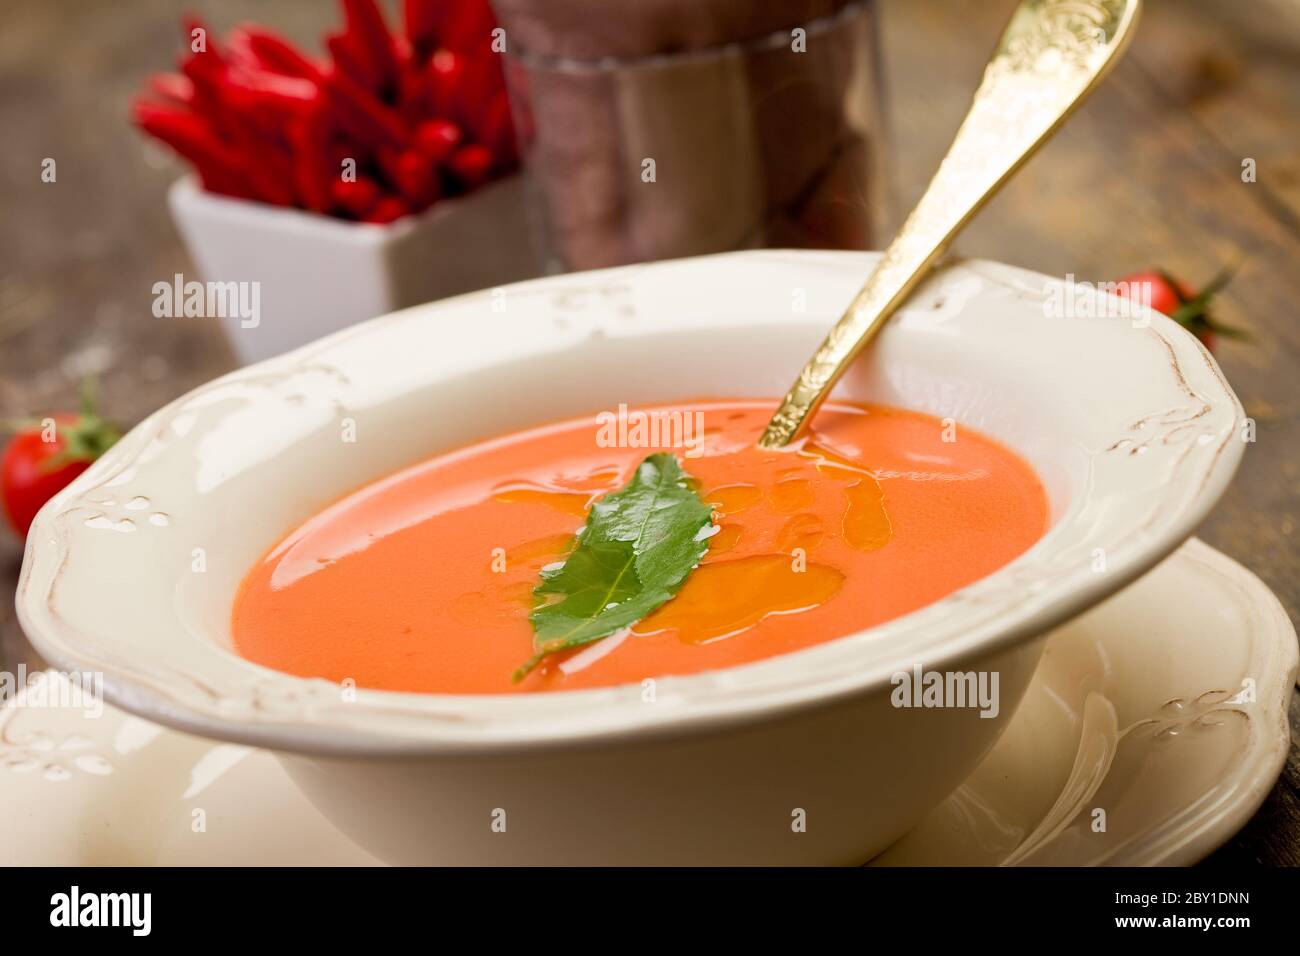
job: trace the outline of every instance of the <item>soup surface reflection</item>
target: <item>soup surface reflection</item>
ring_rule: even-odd
[[[232,621],[236,649],[247,659],[280,671],[383,689],[451,693],[512,693],[586,688],[727,667],[783,654],[866,629],[930,603],[1002,567],[1031,546],[1048,528],[1048,504],[1041,484],[1024,460],[988,437],[916,412],[830,402],[817,414],[815,431],[793,449],[766,452],[755,444],[776,403],[770,400],[711,400],[688,405],[633,408],[615,424],[590,417],[531,429],[435,457],[351,493],[293,531],[252,568],[237,594]],[[592,502],[627,483],[648,453],[671,450],[715,509],[708,553],[675,597],[629,630],[551,658],[517,684],[510,675],[534,650],[529,616],[541,568],[563,559]]]

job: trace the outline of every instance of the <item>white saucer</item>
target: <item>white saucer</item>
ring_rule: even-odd
[[[873,862],[882,865],[1028,864],[1032,865],[1189,864],[1221,845],[1254,814],[1280,772],[1288,750],[1287,705],[1297,666],[1296,632],[1276,599],[1252,573],[1195,539],[1136,584],[1052,635],[1042,663],[1012,724],[972,777],[913,831]],[[24,706],[21,698],[0,710],[0,865],[375,865],[379,862],[340,834],[300,795],[270,753],[173,732],[108,707],[95,719],[76,709]]]

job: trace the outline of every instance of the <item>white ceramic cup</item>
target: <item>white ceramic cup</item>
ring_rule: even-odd
[[[240,362],[251,363],[276,355],[357,323],[408,306],[535,276],[542,272],[531,243],[521,177],[516,174],[465,196],[441,201],[423,213],[383,225],[351,222],[312,213],[206,193],[190,176],[177,181],[169,192],[170,211],[199,274],[183,276],[183,282],[236,283],[235,292],[251,303],[252,284],[256,284],[257,315],[217,306],[209,318],[220,322]]]

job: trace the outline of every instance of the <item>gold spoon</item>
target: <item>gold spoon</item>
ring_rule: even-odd
[[[798,436],[848,366],[908,296],[954,237],[1041,144],[1056,131],[1112,66],[1132,36],[1141,0],[1023,0],[1013,15],[986,70],[971,107],[928,188],[856,297],[803,369],[758,441],[761,448],[781,448]]]

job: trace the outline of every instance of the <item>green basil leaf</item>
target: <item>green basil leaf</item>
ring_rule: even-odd
[[[711,525],[713,508],[701,499],[691,479],[671,453],[657,453],[643,460],[629,484],[595,502],[565,561],[544,569],[534,593],[536,603],[530,617],[534,630],[534,655],[513,674],[517,683],[549,655],[599,640],[635,624],[673,597],[708,550],[706,531]]]

